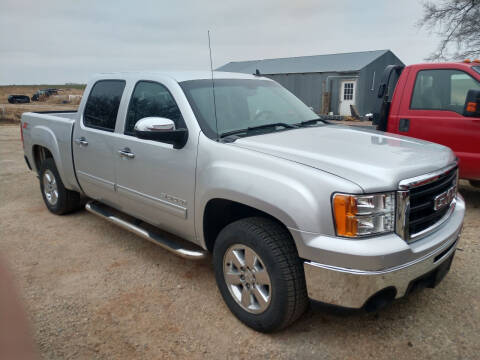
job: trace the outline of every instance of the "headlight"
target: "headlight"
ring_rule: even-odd
[[[383,233],[393,232],[395,219],[395,193],[390,193],[365,195],[353,195],[336,193],[333,197],[333,212],[337,235],[345,237],[360,237]]]

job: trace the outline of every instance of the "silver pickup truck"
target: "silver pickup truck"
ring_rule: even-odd
[[[55,214],[66,214],[82,207],[185,258],[200,259],[211,253],[218,287],[228,307],[242,322],[259,331],[273,331],[289,325],[303,313],[311,299],[350,308],[362,308],[373,311],[421,287],[434,287],[449,270],[463,223],[465,203],[457,191],[458,178],[457,161],[451,150],[443,146],[414,139],[369,130],[326,123],[297,98],[275,82],[264,77],[217,72],[193,72],[151,73],[114,73],[95,76],[88,85],[77,113],[26,113],[22,115],[21,127],[26,163],[38,174],[42,196],[48,209]]]

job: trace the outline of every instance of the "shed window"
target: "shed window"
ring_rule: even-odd
[[[344,95],[343,93],[344,100],[353,100],[353,90],[354,84],[353,82],[351,83],[345,83],[344,86]]]

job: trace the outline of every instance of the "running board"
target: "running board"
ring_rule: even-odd
[[[208,252],[192,244],[185,244],[185,246],[179,242],[167,238],[159,233],[142,227],[128,220],[129,216],[125,214],[124,218],[117,215],[117,211],[103,204],[96,201],[90,201],[85,206],[86,210],[115,224],[122,228],[127,230],[164,248],[183,258],[198,260],[206,258]],[[131,219],[134,221],[137,219],[133,218]]]

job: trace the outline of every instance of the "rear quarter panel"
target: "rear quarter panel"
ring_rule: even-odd
[[[56,115],[32,113],[23,113],[21,120],[23,129],[24,143],[24,151],[34,171],[38,171],[33,152],[34,146],[41,146],[46,148],[51,152],[63,183],[67,189],[80,191],[75,178],[73,162],[72,163],[71,138],[72,130],[74,123],[74,115],[70,114],[66,117]]]

